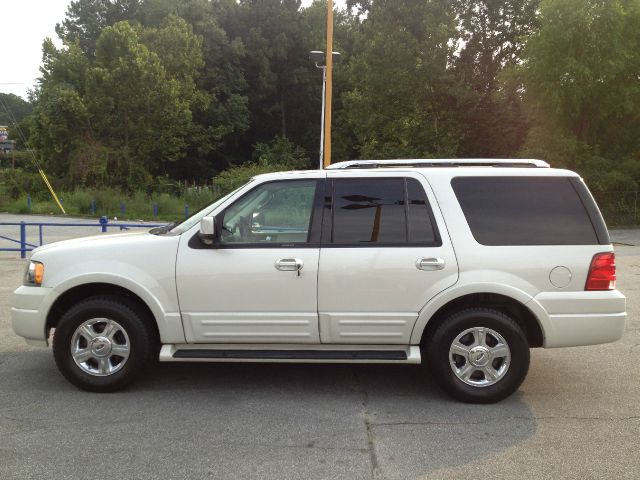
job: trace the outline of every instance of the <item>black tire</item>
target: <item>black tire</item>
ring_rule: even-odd
[[[128,301],[126,297],[110,296],[94,296],[77,303],[64,313],[56,327],[53,342],[53,350],[55,361],[61,373],[67,380],[80,389],[95,392],[112,392],[120,390],[131,384],[152,359],[158,343],[157,336],[144,314],[135,304]],[[110,357],[110,361],[123,362],[121,366],[116,365],[117,371],[99,376],[89,373],[78,365],[72,355],[72,344],[76,330],[88,320],[102,318],[114,321],[127,335],[126,344],[129,348],[128,358]],[[90,366],[94,360],[90,359],[86,365]]]
[[[444,320],[430,338],[426,339],[424,346],[429,365],[440,387],[453,398],[466,403],[495,403],[509,396],[519,388],[528,372],[530,357],[529,345],[522,329],[511,317],[499,311],[488,308],[469,308],[454,313]],[[450,361],[450,349],[454,341],[463,333],[471,329],[470,337],[461,337],[461,343],[468,342],[470,346],[474,346],[474,329],[480,327],[492,330],[504,339],[509,349],[509,359],[489,357],[490,366],[498,365],[491,372],[499,371],[502,365],[507,361],[505,372],[496,380],[485,374],[482,367],[475,367],[469,355],[465,360],[463,355],[452,354]],[[464,382],[454,371],[452,360],[460,372],[468,365],[473,374],[465,381],[477,383],[473,385]],[[475,361],[484,362],[486,357],[480,352],[479,358],[474,358]],[[488,334],[487,343],[495,342],[495,338]],[[489,384],[481,386],[479,382],[485,382]]]

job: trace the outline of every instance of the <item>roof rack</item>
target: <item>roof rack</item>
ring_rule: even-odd
[[[363,169],[386,168],[403,168],[408,167],[419,168],[442,167],[480,167],[521,168],[548,168],[551,166],[546,162],[541,160],[529,159],[413,159],[409,160],[358,160],[335,163],[325,168],[330,169]]]

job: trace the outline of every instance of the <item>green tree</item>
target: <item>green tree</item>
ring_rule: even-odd
[[[0,125],[7,126],[10,139],[14,141],[16,149],[25,149],[24,139],[28,138],[29,126],[27,119],[33,110],[33,103],[26,101],[18,95],[10,94],[0,93]]]
[[[500,81],[500,75],[504,69],[520,64],[524,40],[537,28],[537,11],[539,0],[456,0],[454,4],[458,23],[458,45],[459,51],[454,60],[454,70],[468,90],[468,94],[460,106],[462,121],[462,142],[459,154],[465,157],[510,157],[515,155],[522,146],[529,126],[520,96],[513,83]]]
[[[189,81],[186,85],[170,75],[162,64],[159,55],[149,49],[141,40],[137,31],[126,22],[119,22],[113,26],[105,28],[97,42],[95,67],[91,69],[90,86],[86,95],[91,99],[91,109],[103,136],[112,147],[120,151],[120,158],[131,172],[141,169],[154,174],[160,173],[164,164],[184,158],[185,136],[189,130],[191,119],[190,100],[185,91],[193,92]]]
[[[241,64],[247,84],[246,94],[251,115],[250,127],[244,139],[245,147],[270,140],[277,136],[285,137],[313,154],[318,152],[322,75],[309,60],[309,51],[324,49],[324,32],[326,5],[317,2],[307,9],[302,9],[300,0],[241,0],[237,9],[232,9],[223,25],[230,36],[240,39],[246,49]],[[336,17],[336,34],[340,38],[343,21]],[[343,47],[338,41],[336,48]]]
[[[110,171],[111,180],[125,184],[140,184],[149,181],[150,175],[162,173],[168,165],[184,157],[187,137],[191,129],[191,108],[194,103],[203,101],[196,88],[194,79],[202,62],[199,40],[184,21],[171,17],[162,27],[145,30],[123,21],[104,28],[97,42],[93,59],[83,52],[78,41],[57,50],[50,41],[45,42],[41,84],[36,93],[37,105],[33,121],[33,140],[49,167],[58,174],[68,173],[72,181],[87,181],[86,170]],[[153,48],[162,49],[167,55],[167,68]],[[187,58],[182,65],[175,64],[181,56]],[[176,39],[170,46],[166,40],[169,35]],[[144,36],[151,48],[143,43]]]
[[[209,96],[209,102],[206,108],[196,109],[194,113],[194,119],[197,129],[191,137],[187,152],[189,161],[179,175],[186,178],[208,177],[232,164],[248,159],[248,150],[242,146],[247,144],[246,134],[251,122],[247,93],[248,86],[242,66],[242,60],[245,55],[246,49],[242,39],[231,32],[225,25],[238,11],[239,7],[234,0],[220,0],[216,2],[205,0],[184,0],[176,4],[178,14],[193,26],[195,32],[203,37],[203,52],[204,64],[198,83],[199,88]],[[164,0],[155,0],[158,4]]]
[[[56,25],[56,34],[64,41],[70,44],[77,43],[81,50],[91,58],[95,55],[96,44],[104,28],[112,25],[119,21],[128,20],[133,20],[142,0],[74,0],[69,4],[66,17],[63,22]]]
[[[29,115],[30,115],[33,109],[33,105],[19,96],[12,94],[0,93],[0,125],[9,126],[13,126],[13,120],[19,123]],[[8,111],[4,109],[5,107],[9,110]]]
[[[460,88],[449,66],[453,55],[453,46],[449,40],[455,35],[455,16],[450,2],[445,0],[430,1],[414,0],[403,1],[380,0],[372,3],[358,35],[354,56],[350,64],[350,73],[354,88],[344,96],[346,115],[356,138],[360,157],[378,158],[455,156],[460,141],[459,124],[456,113]]]
[[[90,114],[83,98],[86,90],[86,81],[89,64],[84,54],[77,43],[72,44],[65,48],[58,50],[49,38],[43,42],[43,64],[40,69],[43,76],[39,79],[39,86],[33,93],[34,113],[27,121],[30,133],[29,142],[38,152],[49,173],[63,178],[69,171],[69,162],[73,153],[91,134]]]
[[[612,169],[620,169],[639,174],[637,166],[640,153],[640,84],[637,79],[640,66],[640,4],[637,0],[543,0],[541,4],[540,29],[530,37],[525,50],[525,63],[520,72],[531,114],[535,123],[527,141],[525,153],[556,158],[557,165],[579,169],[587,175],[591,172],[602,174],[603,161]]]
[[[186,161],[173,164],[169,170],[170,175],[179,178],[193,178],[210,176],[229,165],[248,159],[250,140],[244,137],[250,125],[250,112],[248,106],[247,85],[241,63],[246,51],[242,39],[229,33],[224,25],[237,16],[240,8],[234,0],[218,0],[214,2],[206,0],[146,0],[137,8],[136,18],[147,27],[161,25],[168,16],[177,16],[185,20],[202,40],[202,55],[204,62],[195,81],[202,99],[192,104],[193,121],[186,148]],[[168,43],[174,42],[173,36],[169,35],[165,37]]]

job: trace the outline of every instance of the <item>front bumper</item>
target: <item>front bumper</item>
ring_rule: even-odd
[[[549,348],[593,345],[618,341],[624,333],[626,322],[626,297],[616,289],[612,291],[590,292],[581,291],[577,292],[545,292],[538,295],[534,298],[547,313],[547,317],[544,323],[544,347]]]
[[[31,345],[38,346],[48,346],[46,327],[46,320],[48,309],[48,300],[52,292],[52,288],[27,286],[22,286],[14,291],[11,311],[12,323],[12,328],[17,335],[24,337],[26,342]]]

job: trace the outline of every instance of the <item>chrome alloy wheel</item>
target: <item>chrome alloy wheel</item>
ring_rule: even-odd
[[[127,333],[121,325],[113,320],[105,318],[93,318],[82,323],[74,332],[71,342],[71,354],[75,363],[84,372],[94,376],[106,376],[114,374],[125,365],[130,354],[130,341]]]
[[[476,387],[485,387],[493,385],[502,379],[509,369],[511,354],[508,344],[500,334],[490,328],[482,327],[474,327],[464,331],[457,336],[452,343],[449,350],[449,359],[451,368],[458,379],[467,384]]]

